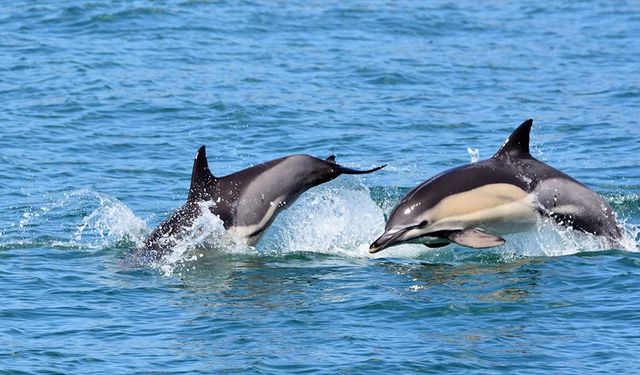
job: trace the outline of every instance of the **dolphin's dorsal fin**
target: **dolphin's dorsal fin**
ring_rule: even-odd
[[[509,137],[503,145],[493,157],[502,156],[524,158],[531,157],[529,148],[530,136],[530,131],[533,123],[533,119],[528,119],[521,124]]]
[[[192,171],[191,183],[189,191],[188,200],[190,202],[206,200],[209,196],[207,188],[216,180],[209,168],[206,156],[206,149],[204,145],[199,148],[195,158]]]
[[[330,163],[335,164],[336,162],[336,157],[335,155],[331,155],[324,160]]]

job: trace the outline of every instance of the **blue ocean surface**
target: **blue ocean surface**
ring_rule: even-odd
[[[440,1],[66,1],[5,1],[0,7],[0,374],[223,373],[541,373],[635,373],[640,366],[640,63],[640,1],[581,1],[577,2]],[[609,249],[569,231],[541,229],[506,237],[506,246],[479,251],[452,245],[438,249],[406,244],[370,256],[367,246],[384,230],[385,216],[410,188],[445,169],[492,156],[517,125],[533,117],[532,154],[589,186],[608,200],[627,230],[624,249]],[[135,264],[126,257],[158,224],[186,201],[194,152],[206,144],[211,170],[220,176],[294,152],[324,157],[334,153],[339,163],[356,169],[388,164],[385,169],[371,175],[342,177],[310,190],[279,216],[256,247],[201,238],[155,263]],[[225,236],[214,217],[203,225],[205,235]]]

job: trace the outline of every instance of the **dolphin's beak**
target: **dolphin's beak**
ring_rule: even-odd
[[[406,233],[408,229],[401,229],[396,231],[387,231],[384,233],[370,245],[369,252],[370,254],[376,253],[386,248],[401,243],[398,240],[402,235]]]

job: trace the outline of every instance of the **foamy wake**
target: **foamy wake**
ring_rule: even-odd
[[[373,255],[368,252],[368,245],[383,232],[385,221],[383,206],[388,211],[395,202],[374,202],[369,191],[355,176],[345,178],[314,188],[307,192],[287,210],[282,212],[255,247],[233,238],[225,231],[221,220],[206,209],[185,234],[176,240],[171,253],[151,265],[170,275],[174,270],[197,265],[198,259],[214,254],[235,254],[279,256],[295,253],[316,253],[355,258],[417,258],[441,262],[456,262],[461,260],[459,249],[452,245],[439,249],[430,249],[422,245],[408,244],[390,248]],[[28,232],[54,227],[69,234],[69,239],[53,239],[49,246],[95,249],[114,247],[137,248],[152,230],[124,204],[114,197],[84,189],[68,193],[39,208],[25,212],[18,224],[27,237],[34,238]],[[507,236],[505,246],[487,250],[497,254],[505,261],[526,256],[563,256],[585,251],[600,251],[610,249],[602,238],[583,234],[559,226],[542,219],[536,228],[528,233]],[[638,251],[638,236],[640,231],[637,225],[627,223],[623,249],[629,251]],[[78,221],[69,228],[69,219]],[[8,234],[3,231],[3,239]]]

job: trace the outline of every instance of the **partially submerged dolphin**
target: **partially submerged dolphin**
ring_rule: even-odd
[[[187,202],[170,217],[161,223],[150,235],[138,251],[156,258],[171,251],[176,236],[181,236],[187,228],[192,226],[196,218],[201,215],[203,207],[208,207],[211,212],[222,220],[225,228],[248,243],[255,243],[280,212],[291,204],[304,192],[313,187],[334,179],[342,174],[362,174],[371,173],[384,167],[384,165],[368,170],[354,170],[337,164],[333,155],[324,160],[306,155],[293,155],[266,162],[223,177],[215,177],[208,168],[205,146],[201,146],[195,157]]]
[[[490,159],[450,169],[431,178],[410,191],[391,212],[383,234],[370,245],[370,253],[375,253],[389,247],[404,243],[421,243],[431,247],[440,247],[453,243],[472,248],[485,248],[499,246],[505,243],[501,235],[523,231],[530,227],[540,216],[552,218],[556,223],[583,232],[605,237],[611,246],[619,246],[623,231],[618,223],[614,212],[604,199],[584,185],[567,175],[532,157],[529,151],[529,136],[533,121],[529,119],[521,124],[511,135],[499,151]]]

